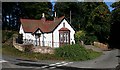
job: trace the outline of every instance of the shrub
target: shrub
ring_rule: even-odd
[[[27,45],[22,46],[24,47],[24,51],[27,52],[31,52],[33,48],[33,45],[31,44]]]
[[[82,30],[75,33],[75,39],[76,43],[78,43],[82,40],[84,43],[85,44],[91,44],[95,41],[97,41],[97,36],[96,36],[93,34],[86,33],[86,32]]]
[[[101,55],[101,52],[97,52],[90,49],[85,49],[84,46],[77,44],[73,44],[75,45],[66,45],[55,49],[55,55],[58,57],[62,58],[66,60],[75,61],[88,60],[93,59]]]
[[[73,44],[75,45],[68,45],[58,48],[55,49],[55,54],[56,56],[64,58],[68,60],[76,60],[74,61],[79,60],[87,60],[88,58],[87,54],[88,54],[87,50],[82,46],[78,44]]]
[[[75,40],[78,44],[80,40],[84,40],[84,38],[86,34],[86,32],[81,30],[81,31],[76,32],[75,35]]]
[[[97,41],[97,37],[94,35],[87,35],[83,38],[86,38],[83,40],[86,45],[94,44],[92,43],[95,41]]]
[[[8,31],[4,30],[3,32],[2,30],[2,43],[5,43],[8,39],[12,38],[14,33],[16,32],[12,31]]]

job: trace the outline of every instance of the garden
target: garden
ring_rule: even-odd
[[[69,45],[65,45],[58,48],[55,48],[54,50],[54,54],[43,54],[39,53],[27,52],[23,52],[18,50],[13,46],[12,41],[13,34],[17,32],[10,31],[8,32],[3,31],[2,48],[2,53],[3,55],[7,55],[21,58],[33,60],[59,60],[74,61],[83,61],[97,58],[98,57],[102,54],[101,52],[97,52],[90,49],[86,49],[83,45],[77,44]]]

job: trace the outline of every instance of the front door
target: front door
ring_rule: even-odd
[[[59,40],[60,46],[61,46],[65,45],[70,44],[70,32],[68,31],[60,31],[59,36]]]

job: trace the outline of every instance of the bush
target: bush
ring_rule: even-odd
[[[83,42],[84,40],[84,44],[88,45],[93,44],[94,41],[97,41],[97,37],[94,35],[87,35],[85,36]]]
[[[86,60],[93,59],[101,55],[101,53],[99,52],[94,51],[90,49],[89,50],[84,48],[84,46],[77,44],[73,44],[75,45],[68,45],[58,48],[55,49],[55,54],[57,57],[61,57],[65,59],[65,60],[76,61]]]
[[[64,58],[68,60],[76,60],[74,61],[79,60],[87,60],[88,58],[87,54],[88,54],[87,50],[82,46],[78,44],[73,44],[75,45],[68,45],[58,48],[55,49],[55,54],[56,56]]]
[[[23,51],[27,52],[31,52],[33,48],[33,45],[31,44],[27,45],[25,45],[23,46],[25,50]]]
[[[80,40],[84,40],[84,38],[86,34],[86,32],[81,30],[81,31],[76,32],[75,35],[75,40],[77,44],[78,42],[79,44]]]
[[[16,32],[12,31],[8,31],[4,30],[3,32],[2,30],[2,43],[5,43],[8,39],[12,38],[14,33]]]
[[[95,41],[97,41],[97,36],[93,35],[94,34],[89,34],[82,30],[80,31],[79,31],[75,33],[75,37],[76,43],[80,43],[78,42],[83,41],[85,45],[86,44],[88,44],[86,45],[91,44]]]

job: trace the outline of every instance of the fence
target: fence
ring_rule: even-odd
[[[58,47],[59,46],[59,42],[53,42],[53,43],[52,45],[52,41],[44,41],[34,40],[28,39],[30,40],[25,39],[27,40],[24,39],[23,42],[23,44],[33,44],[35,46],[47,46],[51,47],[54,46],[52,47],[57,46]]]
[[[54,49],[50,47],[35,47],[31,45],[31,48],[30,48],[31,49],[30,51],[32,51],[32,52],[37,52],[37,53],[48,53],[48,54],[54,54]],[[27,45],[25,45],[25,44],[32,43],[30,41],[23,41],[26,42],[24,44],[18,44],[16,40],[18,39],[13,37],[13,45],[15,48],[18,49],[19,51],[25,51],[25,49],[27,47]],[[28,45],[28,46],[30,46]]]

